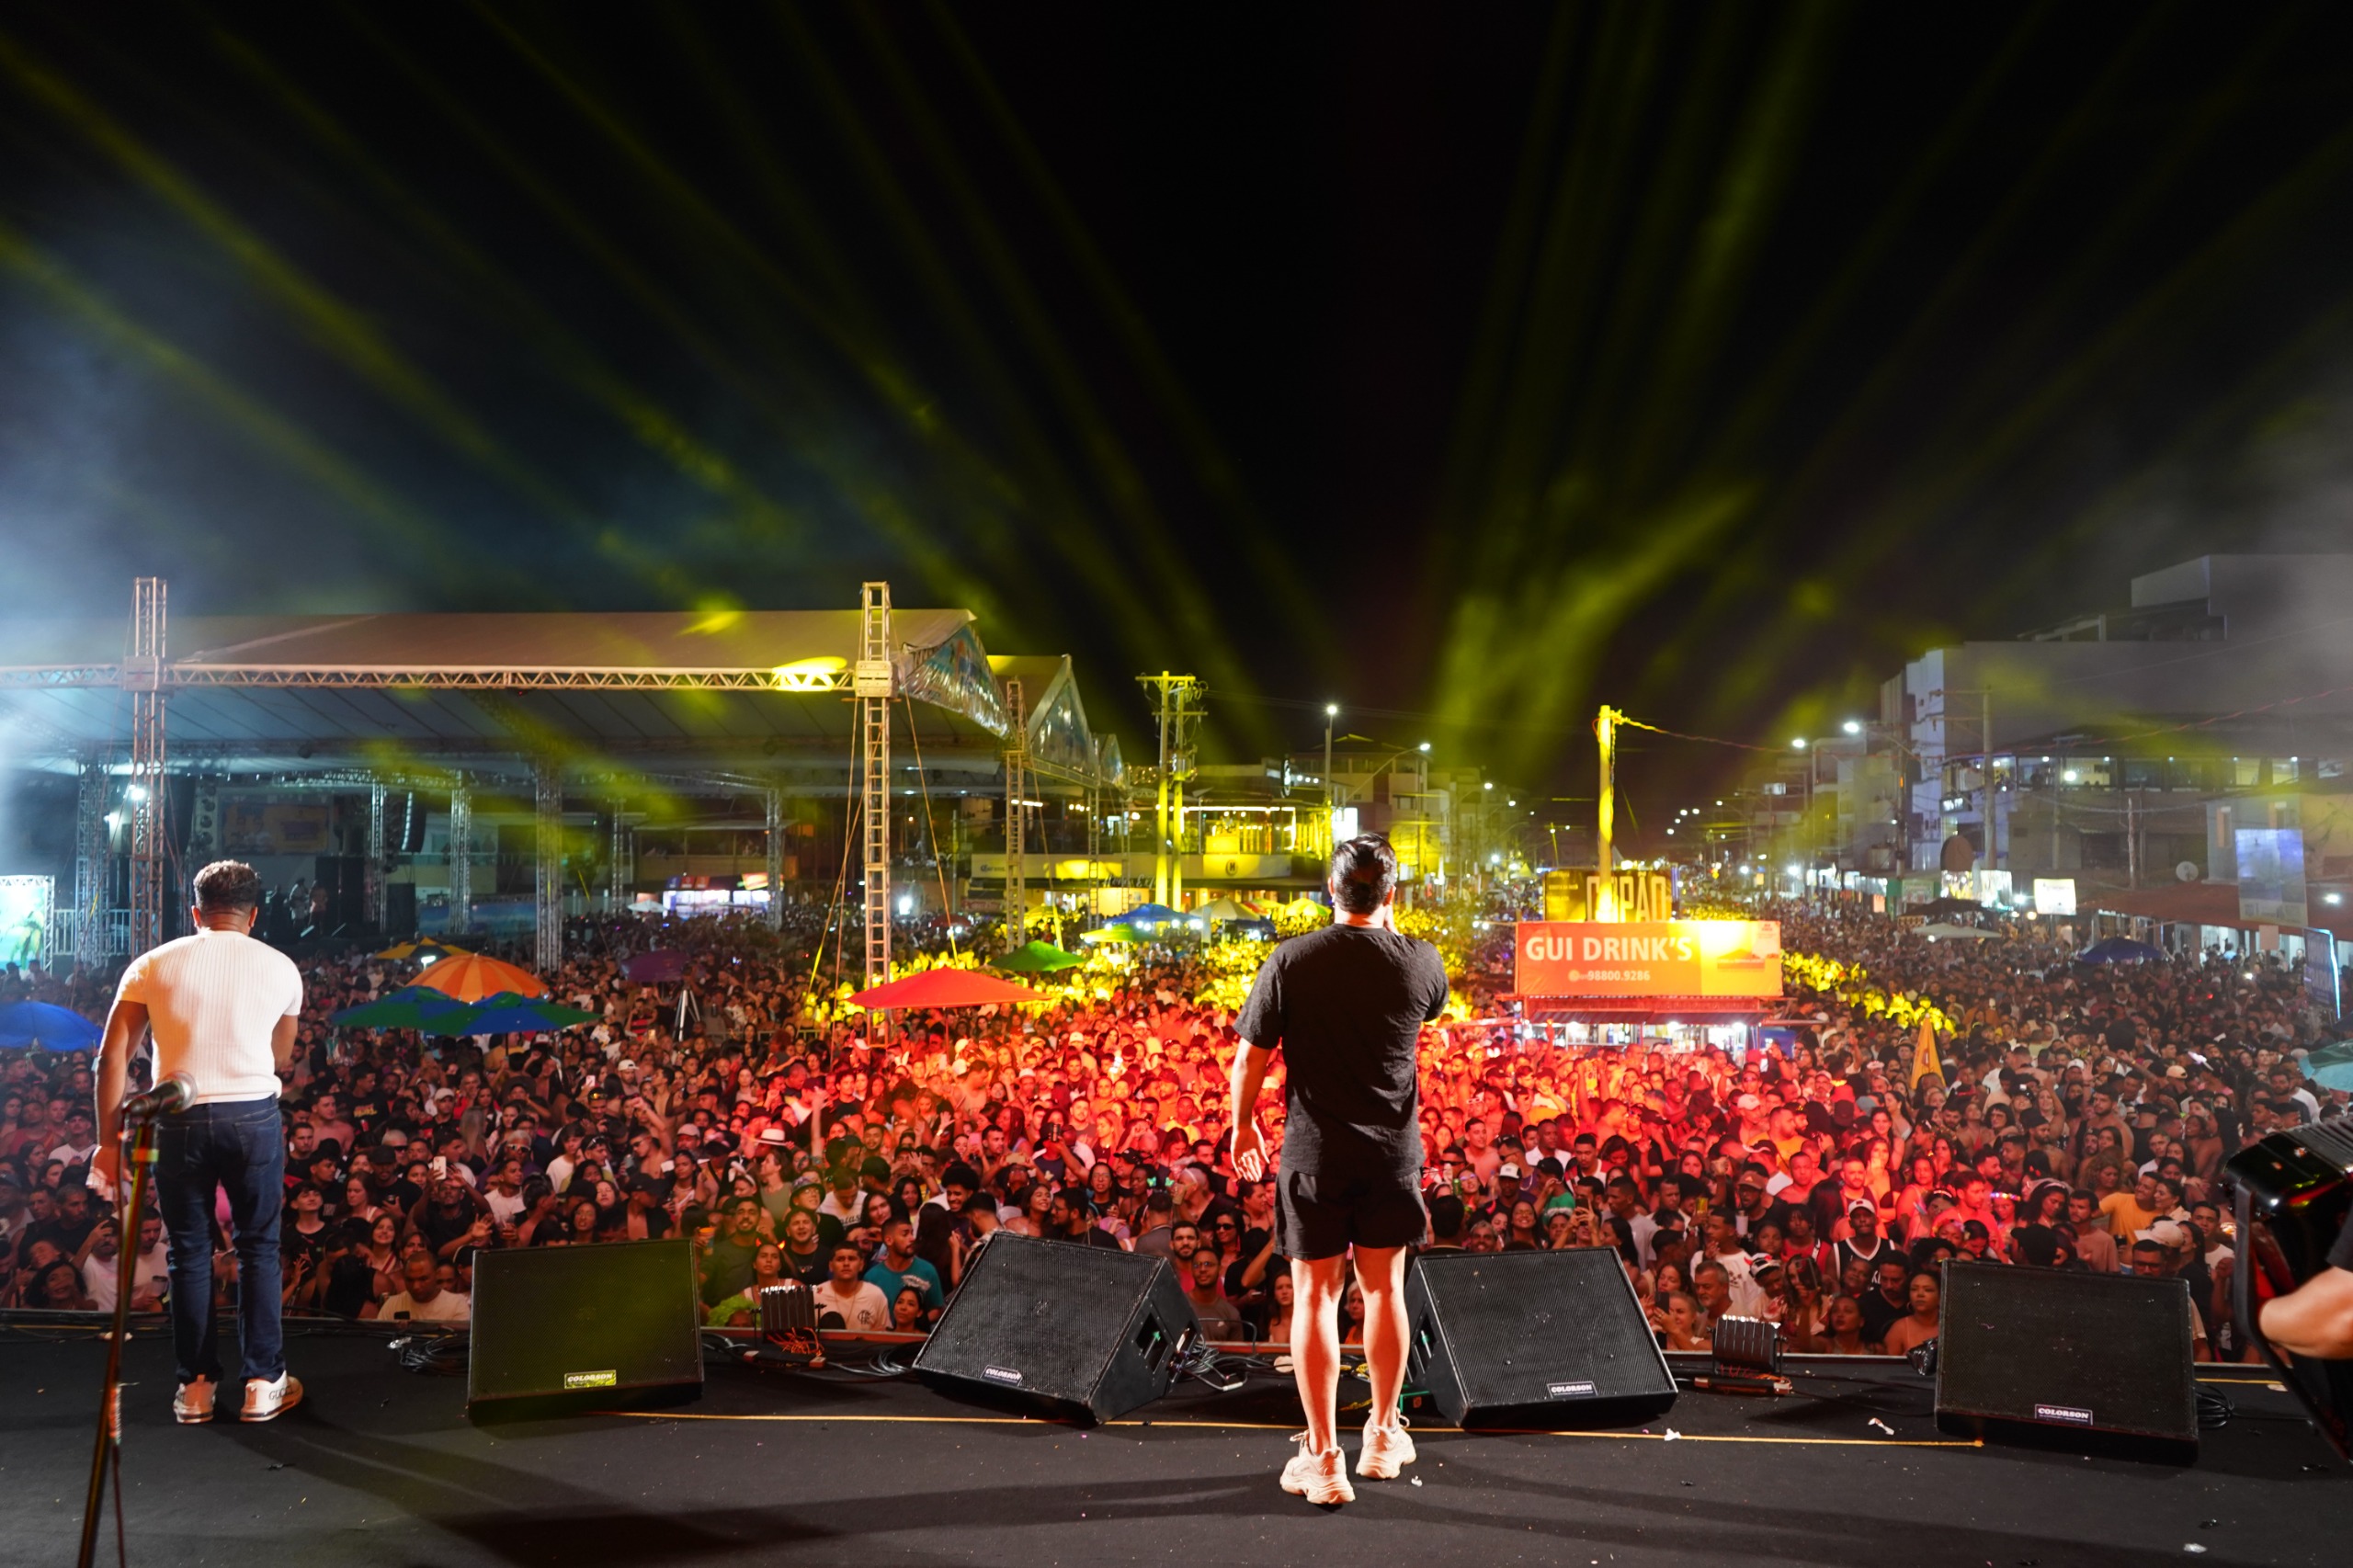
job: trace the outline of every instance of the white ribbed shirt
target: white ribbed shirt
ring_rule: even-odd
[[[155,1082],[184,1073],[197,1085],[193,1104],[275,1098],[280,1088],[271,1047],[271,1035],[279,1018],[299,1013],[304,994],[300,971],[289,957],[244,933],[207,928],[153,949],[132,960],[119,982],[117,1000],[144,1004],[155,1043]]]

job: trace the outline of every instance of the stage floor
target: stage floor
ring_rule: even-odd
[[[1286,1380],[1265,1378],[1229,1396],[1192,1385],[1127,1422],[1086,1431],[965,1408],[914,1384],[716,1366],[701,1400],[664,1415],[593,1416],[477,1428],[463,1417],[463,1380],[402,1371],[381,1340],[340,1334],[294,1337],[290,1362],[310,1390],[305,1406],[270,1425],[174,1426],[167,1344],[151,1333],[130,1349],[123,1466],[130,1562],[141,1565],[733,1564],[1173,1563],[1577,1564],[1764,1563],[2034,1568],[2192,1559],[2203,1564],[2345,1564],[2353,1475],[2254,1369],[2217,1369],[2238,1414],[2188,1469],[1957,1443],[1934,1428],[1927,1381],[1886,1367],[1842,1403],[1687,1395],[1646,1433],[1479,1436],[1417,1426],[1418,1482],[1361,1483],[1356,1505],[1327,1514],[1279,1492],[1275,1478],[1300,1422]],[[70,1563],[80,1515],[103,1350],[95,1338],[0,1326],[0,1563]],[[100,1560],[114,1560],[109,1517]]]

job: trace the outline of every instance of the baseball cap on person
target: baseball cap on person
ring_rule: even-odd
[[[1515,1164],[1505,1164],[1498,1168],[1498,1178],[1520,1179],[1522,1173],[1520,1167]]]
[[[1752,1110],[1756,1108],[1762,1104],[1759,1098],[1755,1093],[1743,1093],[1734,1101],[1735,1108],[1742,1110]]]
[[[2177,1247],[2187,1244],[2188,1233],[2180,1223],[2169,1219],[2161,1219],[2147,1229],[2134,1233],[2136,1240],[2153,1241],[2168,1247]]]

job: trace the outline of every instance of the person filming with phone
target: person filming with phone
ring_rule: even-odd
[[[155,1185],[168,1240],[168,1277],[176,1376],[175,1415],[183,1425],[211,1421],[222,1369],[217,1346],[211,1228],[216,1190],[226,1190],[239,1284],[241,1420],[269,1421],[301,1401],[303,1385],[286,1369],[281,1319],[283,1287],[279,1249],[287,1144],[279,1111],[280,1075],[292,1066],[304,985],[295,962],[251,936],[260,903],[260,881],[250,865],[225,859],[204,866],[193,879],[192,934],[141,953],[125,968],[103,1034],[96,1072],[98,1147],[91,1162],[95,1176],[119,1187],[123,1182],[121,1108],[127,1096],[129,1062],[142,1032],[153,1033],[156,1084],[181,1077],[192,1087],[183,1107],[157,1118]]]

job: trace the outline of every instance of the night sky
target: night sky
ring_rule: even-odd
[[[166,575],[176,611],[850,606],[861,577],[888,576],[901,603],[969,606],[995,651],[1073,653],[1096,722],[1144,752],[1136,672],[1170,666],[1203,676],[1227,755],[1316,742],[1327,697],[1357,733],[1551,784],[1585,781],[1598,700],[1668,726],[1764,743],[1835,723],[1919,649],[2121,602],[2125,575],[2211,551],[2340,548],[2353,472],[2353,10],[2341,6],[1813,6],[1210,5],[7,6],[0,37],[0,614],[122,613],[134,574]],[[1661,805],[1691,799],[1740,753],[1677,746],[1629,757],[1629,782]]]

